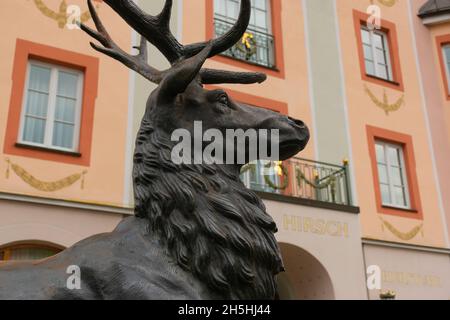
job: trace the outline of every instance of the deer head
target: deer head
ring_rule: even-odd
[[[120,49],[110,36],[100,20],[90,0],[88,0],[90,11],[97,30],[81,25],[83,30],[100,42],[102,46],[91,43],[93,48],[119,61],[158,86],[150,95],[137,140],[134,161],[134,186],[137,218],[149,218],[151,229],[167,246],[172,256],[182,268],[192,273],[220,297],[249,299],[274,298],[276,290],[274,276],[283,269],[279,249],[274,235],[276,228],[274,221],[266,212],[263,203],[251,190],[247,190],[238,177],[241,165],[175,165],[171,159],[172,142],[170,137],[174,130],[182,128],[192,133],[196,121],[202,121],[203,130],[216,129],[223,132],[229,129],[279,129],[279,158],[284,160],[296,154],[304,148],[309,138],[309,132],[303,122],[265,109],[243,105],[230,98],[224,90],[207,90],[204,86],[210,84],[248,84],[261,83],[267,79],[263,73],[235,72],[202,68],[206,60],[230,48],[241,39],[249,23],[251,12],[251,0],[242,0],[240,13],[235,25],[225,34],[217,39],[185,46],[179,43],[168,28],[173,0],[167,0],[161,13],[155,17],[144,12],[131,0],[104,0],[114,10],[135,30],[142,36],[138,54],[133,56]],[[152,43],[170,61],[171,67],[163,72],[147,64],[147,42]],[[271,144],[270,134],[263,143]]]
[[[138,55],[133,56],[120,49],[112,39],[101,22],[90,0],[88,0],[90,10],[97,32],[82,24],[81,28],[104,46],[91,43],[93,48],[121,62],[158,86],[148,100],[146,117],[151,117],[154,124],[159,129],[169,133],[180,127],[192,131],[194,121],[201,121],[205,130],[214,128],[223,131],[227,129],[278,129],[280,141],[280,159],[284,160],[296,154],[304,148],[309,138],[308,128],[302,122],[268,110],[239,104],[231,99],[224,90],[206,90],[203,85],[224,83],[241,84],[261,83],[266,80],[266,75],[261,73],[235,72],[202,68],[207,59],[227,50],[240,40],[248,26],[251,13],[251,0],[241,0],[241,10],[236,24],[222,37],[210,41],[183,46],[171,33],[169,25],[173,0],[167,0],[161,13],[156,16],[147,15],[130,0],[109,0],[103,1],[114,10],[135,30],[142,36]],[[160,71],[147,64],[147,41],[153,44],[172,64],[168,70]]]

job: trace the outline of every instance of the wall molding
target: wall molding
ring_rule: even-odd
[[[68,208],[85,210],[90,211],[95,211],[105,213],[118,214],[125,215],[129,216],[134,214],[134,208],[128,207],[123,207],[106,204],[100,204],[86,203],[68,200],[55,199],[25,195],[16,194],[4,192],[0,192],[0,200],[3,200],[16,202],[20,202],[28,204],[46,205],[50,206]]]
[[[435,253],[450,255],[450,248],[442,248],[426,246],[399,243],[387,241],[368,238],[362,238],[362,244],[365,245],[381,246],[393,248],[398,249],[402,249],[418,251],[424,252]]]

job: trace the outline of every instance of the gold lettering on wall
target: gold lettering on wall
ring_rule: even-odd
[[[297,216],[289,215],[283,215],[283,226],[284,230],[289,231],[308,233],[322,236],[326,236],[348,238],[349,236],[349,228],[348,223],[337,221],[331,220],[319,219],[308,217]]]
[[[426,275],[408,272],[383,271],[382,272],[382,279],[383,283],[390,283],[390,284],[394,283],[409,286],[413,286],[428,287],[437,288],[442,287],[441,278],[437,276],[431,275]]]

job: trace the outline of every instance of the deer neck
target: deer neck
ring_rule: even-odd
[[[138,217],[148,219],[151,231],[158,235],[178,265],[205,283],[215,293],[227,299],[271,299],[275,297],[276,288],[274,276],[283,269],[279,249],[274,236],[276,229],[275,223],[267,213],[261,200],[239,180],[239,167],[226,165],[175,165],[171,160],[172,143],[167,135],[153,128],[150,122],[144,121],[137,141],[134,168],[136,211]]]

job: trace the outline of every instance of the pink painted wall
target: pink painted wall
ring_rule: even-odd
[[[439,204],[437,182],[434,178],[432,156],[430,156],[428,134],[421,99],[421,91],[414,52],[415,48],[411,36],[414,31],[410,29],[407,1],[396,1],[393,7],[382,6],[382,18],[395,24],[397,29],[400,61],[404,85],[404,92],[375,84],[363,81],[359,69],[358,46],[356,38],[353,14],[354,9],[365,13],[369,3],[365,1],[355,0],[338,0],[337,5],[341,43],[343,50],[343,62],[346,79],[346,89],[349,107],[350,134],[352,139],[354,163],[356,175],[356,187],[358,191],[363,237],[396,242],[406,242],[410,244],[443,247],[447,246]],[[369,155],[366,127],[368,125],[398,132],[412,136],[415,153],[416,171],[424,217],[423,221],[412,218],[407,218],[380,214],[377,209],[371,159]],[[390,103],[394,102],[404,95],[404,104],[399,110],[388,115],[371,101],[365,90],[365,84],[381,101],[385,90]],[[404,240],[382,226],[381,218],[385,219],[400,232],[407,233],[423,224],[423,232],[417,234],[412,240]]]
[[[447,230],[450,230],[450,170],[448,170],[450,161],[450,102],[446,98],[446,92],[444,83],[441,73],[441,67],[437,50],[436,37],[450,34],[450,23],[428,27],[424,26],[420,18],[413,16],[414,27],[414,31],[417,41],[417,47],[422,75],[426,101],[426,106],[429,118],[431,131],[433,139],[433,145],[441,190],[446,220]],[[413,12],[418,12],[420,8],[426,1],[424,0],[415,0],[411,3]]]
[[[269,75],[268,80],[261,85],[231,86],[223,86],[240,92],[278,101],[288,104],[289,114],[293,117],[301,119],[308,125],[312,127],[312,118],[309,106],[309,102],[307,60],[305,46],[304,24],[300,1],[291,1],[281,0],[281,18],[282,38],[284,57],[285,79]],[[206,23],[204,23],[206,16],[206,0],[190,0],[183,3],[183,43],[188,44],[206,40]],[[232,65],[233,64],[209,60],[206,67],[237,71],[249,71]],[[311,141],[305,150],[301,154],[302,157],[314,159],[314,136]]]
[[[0,55],[0,191],[4,192],[71,200],[83,202],[121,206],[123,197],[125,150],[128,101],[128,87],[129,71],[114,60],[95,52],[89,45],[90,38],[79,30],[59,29],[57,22],[47,17],[38,9],[33,1],[2,0],[0,7],[0,36],[2,40],[2,49]],[[98,92],[95,108],[92,144],[91,165],[87,167],[13,156],[2,154],[11,94],[13,62],[17,37],[18,38],[99,58],[100,71]],[[49,193],[36,190],[27,184],[11,171],[10,178],[6,180],[5,173],[7,168],[6,157],[21,166],[38,179],[49,182],[58,180],[73,174],[87,171],[84,190],[80,188],[80,183],[59,191]],[[99,4],[99,13],[115,41],[126,50],[131,46],[130,28],[109,8],[104,4]],[[45,2],[51,10],[58,11],[60,0],[48,0]],[[87,9],[86,0],[74,0],[70,3],[79,5],[83,12]],[[93,25],[91,20],[88,24]]]

